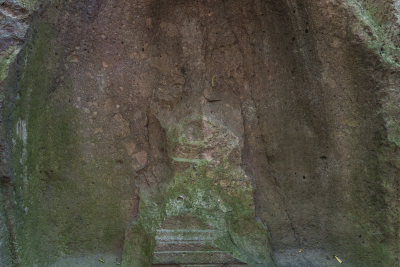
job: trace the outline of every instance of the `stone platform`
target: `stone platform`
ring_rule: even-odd
[[[165,221],[162,228],[157,230],[156,239],[156,245],[153,262],[153,266],[159,266],[170,267],[175,266],[206,267],[229,266],[247,266],[231,256],[229,252],[218,249],[212,242],[218,237],[218,231],[196,221],[196,219],[190,216],[179,217],[171,218]]]

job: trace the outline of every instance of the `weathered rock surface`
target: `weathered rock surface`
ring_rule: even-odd
[[[400,1],[342,0],[284,0],[280,1],[250,0],[236,1],[132,0],[20,1],[2,0],[0,4],[0,80],[2,91],[2,142],[0,234],[0,266],[152,266],[154,253],[155,264],[189,263],[183,255],[208,255],[192,257],[194,263],[246,263],[251,266],[335,266],[342,260],[344,266],[400,266],[400,209],[399,190],[400,168]]]

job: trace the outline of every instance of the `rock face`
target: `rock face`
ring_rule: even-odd
[[[400,204],[399,197],[400,159],[400,54],[399,1],[338,0],[290,0],[275,1],[259,0],[226,1],[152,0],[3,1],[1,5],[0,52],[0,70],[2,94],[2,141],[0,233],[0,266],[151,266],[155,264],[225,264],[237,266],[333,266],[341,262],[346,266],[400,266],[399,251]]]

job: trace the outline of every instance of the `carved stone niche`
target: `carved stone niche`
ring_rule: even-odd
[[[241,127],[235,128],[211,113],[207,107],[200,105],[194,115],[184,117],[171,115],[169,119],[161,122],[166,131],[166,139],[170,164],[173,174],[171,180],[157,191],[141,189],[139,217],[128,230],[125,238],[123,259],[133,266],[147,266],[151,264],[211,264],[216,267],[220,264],[241,264],[246,263],[252,266],[270,266],[272,262],[268,230],[256,220],[251,179],[241,167],[241,151],[243,147],[243,131]]]

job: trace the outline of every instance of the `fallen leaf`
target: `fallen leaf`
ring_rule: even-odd
[[[341,264],[342,264],[342,260],[337,256],[336,255],[334,256],[337,261]]]

